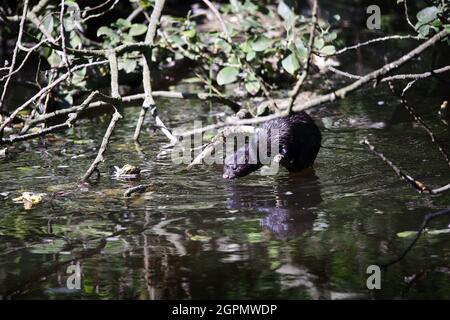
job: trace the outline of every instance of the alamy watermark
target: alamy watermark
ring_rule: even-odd
[[[381,289],[381,270],[379,266],[377,265],[369,265],[366,270],[366,273],[369,274],[369,275],[366,281],[366,285],[369,290]]]
[[[68,266],[66,270],[66,274],[70,274],[69,275],[66,281],[66,287],[71,290],[80,290],[81,288],[81,267],[79,262],[75,263],[77,264],[72,264]]]
[[[367,7],[366,12],[369,16],[366,21],[366,25],[369,30],[380,29],[381,29],[381,10],[379,6],[377,5],[371,5]]]
[[[259,172],[263,175],[273,175],[277,173],[279,168],[279,162],[282,158],[280,154],[279,129],[269,129],[259,128],[255,130],[255,134],[240,132],[227,135],[222,143],[214,144],[214,152],[206,153],[202,159],[206,165],[221,164],[231,165],[260,164],[267,167]],[[203,138],[201,121],[195,121],[193,130],[194,134],[188,136],[184,136],[171,152],[171,156],[173,164],[183,164],[188,165],[197,157],[201,154],[206,142]]]

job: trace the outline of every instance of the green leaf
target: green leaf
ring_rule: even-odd
[[[252,49],[257,52],[265,51],[267,49],[271,47],[272,43],[272,41],[266,37],[264,36],[260,36],[254,41],[252,45]]]
[[[268,103],[261,103],[257,108],[257,113],[256,111],[257,116],[264,116],[269,114],[270,109]]]
[[[59,252],[63,249],[66,244],[65,240],[60,239],[56,239],[51,241],[47,243],[41,243],[32,245],[29,247],[29,251],[34,254],[54,254]]]
[[[120,29],[125,30],[129,29],[132,25],[131,22],[125,19],[121,18],[119,18],[113,25]]]
[[[418,32],[419,32],[421,36],[425,37],[428,36],[428,35],[430,31],[430,26],[426,24],[425,25],[421,25],[421,26],[416,25],[416,28],[418,28]]]
[[[417,231],[405,231],[397,233],[397,236],[401,238],[407,238],[412,237],[417,235]]]
[[[326,43],[332,42],[333,41],[337,38],[337,34],[334,32],[330,32],[332,33],[329,33],[325,35],[324,34],[324,39]]]
[[[308,50],[303,43],[301,39],[296,39],[295,42],[295,48],[291,48],[289,49],[293,52],[296,52],[297,56],[300,60],[303,60],[307,58],[308,54]]]
[[[420,11],[417,13],[417,17],[418,21],[422,24],[430,23],[431,22],[435,19],[437,18],[437,14],[441,11],[437,8],[438,7],[432,6],[425,8]]]
[[[444,27],[444,29],[448,32],[446,33],[450,33],[450,24],[445,24]]]
[[[219,39],[216,43],[216,44],[224,53],[228,53],[231,52],[232,48],[230,44],[229,44],[225,41],[223,39]]]
[[[71,32],[70,35],[70,44],[72,48],[80,49],[82,47],[82,43],[81,39],[75,32]]]
[[[86,67],[81,69],[73,72],[72,81],[72,83],[76,84],[81,82],[85,79],[87,71]]]
[[[190,29],[190,30],[183,31],[182,33],[187,39],[191,39],[195,37],[196,35],[196,31],[194,29]]]
[[[260,82],[259,82],[254,74],[248,74],[245,80],[244,85],[247,92],[253,95],[254,95],[259,91],[261,87]]]
[[[251,51],[249,52],[248,52],[246,56],[246,60],[249,62],[253,60],[256,56],[256,55],[255,51]]]
[[[278,14],[287,22],[290,22],[293,17],[295,16],[294,9],[294,3],[296,3],[292,0],[283,0],[281,1],[280,1],[278,6],[277,9]]]
[[[333,55],[336,51],[335,47],[332,45],[326,45],[328,46],[324,46],[320,51],[321,54],[326,55]]]
[[[317,38],[319,39],[315,39],[314,43],[314,47],[320,50],[321,49],[324,47],[325,42],[323,38]]]
[[[450,233],[450,228],[446,228],[448,229],[439,229],[429,230],[428,229],[427,234],[433,235],[436,235]]]
[[[193,235],[195,236],[191,236],[190,239],[192,241],[207,242],[211,240],[212,238],[209,236],[197,235]]]
[[[147,29],[147,26],[143,24],[133,24],[130,29],[128,33],[131,37],[139,36],[146,33]]]
[[[224,85],[232,83],[236,81],[239,73],[239,69],[235,67],[226,67],[222,69],[218,72],[217,79],[217,83],[220,85]]]
[[[119,69],[124,70],[126,73],[130,73],[134,71],[135,70],[137,65],[137,61],[134,59],[122,59],[120,60],[119,61]]]
[[[104,26],[101,26],[97,31],[97,36],[99,37],[104,36],[111,37],[114,33],[114,31],[108,27]]]
[[[289,56],[282,60],[282,65],[285,70],[289,73],[293,75],[294,75],[296,71],[300,68],[300,65],[295,55],[296,54],[290,54]]]

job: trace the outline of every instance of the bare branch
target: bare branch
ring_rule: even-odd
[[[20,21],[19,32],[17,38],[16,44],[14,49],[11,64],[9,69],[9,73],[12,73],[15,67],[16,62],[20,44],[21,44],[23,34],[24,30],[25,21],[27,16],[29,0],[25,0],[24,3],[23,11],[22,16]],[[0,101],[0,109],[2,109],[2,107],[7,91],[9,83],[11,78],[9,77],[8,77],[3,87],[2,96],[1,94]],[[0,135],[1,137],[3,131],[3,127],[1,128],[0,129]]]
[[[291,114],[293,106],[297,97],[300,92],[302,86],[308,75],[310,67],[312,56],[312,51],[314,44],[315,36],[315,32],[317,21],[318,0],[314,0],[312,10],[312,25],[310,29],[309,37],[308,50],[308,55],[305,66],[294,88],[289,101],[288,110],[288,114]]]
[[[109,142],[111,136],[114,130],[116,124],[118,120],[122,118],[121,114],[116,110],[112,117],[111,121],[104,136],[100,147],[97,155],[93,162],[81,179],[83,181],[87,181],[93,173],[94,171],[98,170],[97,168],[99,164],[99,163],[104,161],[104,157],[103,156],[105,152]]]

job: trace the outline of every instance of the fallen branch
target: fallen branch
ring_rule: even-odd
[[[210,156],[217,146],[223,144],[225,138],[233,134],[243,133],[246,134],[251,134],[255,133],[255,128],[251,126],[241,126],[237,127],[229,127],[223,130],[213,137],[210,143],[203,149],[201,153],[197,155],[192,162],[188,165],[187,169],[190,170],[194,165],[198,165],[202,163],[202,162],[206,157]],[[192,134],[196,134],[195,132]]]
[[[81,181],[85,182],[89,180],[90,176],[94,173],[94,171],[98,170],[97,168],[100,162],[103,162],[104,160],[103,154],[105,153],[107,147],[111,136],[114,130],[116,124],[118,120],[122,118],[121,114],[116,110],[112,118],[103,138],[102,142],[97,155],[93,162],[84,175],[82,176]]]
[[[145,184],[147,185],[140,185],[128,188],[124,193],[123,195],[126,197],[130,197],[133,193],[140,193],[145,191],[149,186],[149,185]]]

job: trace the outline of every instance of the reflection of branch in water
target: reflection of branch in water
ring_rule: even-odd
[[[420,181],[405,173],[397,167],[394,163],[381,153],[377,151],[373,145],[365,138],[361,143],[367,145],[372,152],[379,157],[394,170],[395,173],[402,179],[406,181],[421,193],[438,194],[450,190],[450,183],[441,187],[432,189],[428,186]]]
[[[419,281],[423,280],[431,273],[439,273],[450,274],[450,269],[449,271],[448,267],[442,267],[437,266],[429,268],[423,269],[421,269],[416,273],[409,277],[405,277],[406,286],[405,289],[403,289],[401,293],[401,297],[406,297],[412,287],[416,285]]]
[[[395,259],[381,266],[386,267],[396,263],[403,259],[407,254],[414,246],[420,237],[426,227],[430,221],[436,218],[450,214],[450,207],[447,209],[433,213],[426,214],[421,225],[416,235],[409,245],[408,246],[402,253],[402,254]]]
[[[443,157],[450,167],[450,157],[442,146],[437,140],[435,135],[431,129],[417,113],[416,113],[414,108],[408,102],[403,93],[400,95],[398,95],[392,82],[389,82],[389,86],[392,92],[400,98],[402,105],[409,113],[420,127],[426,131],[429,136],[431,140],[437,147]],[[405,87],[404,92],[409,88]]]
[[[182,255],[186,255],[186,249],[182,243],[181,242],[182,237],[180,234],[172,233],[167,231],[166,226],[173,222],[184,218],[175,218],[173,219],[165,220],[160,222],[154,226],[151,230],[156,234],[160,236],[164,236],[167,240],[173,244],[178,254],[182,256]]]
[[[99,244],[94,248],[90,248],[78,253],[76,257],[68,260],[56,263],[47,268],[41,269],[37,272],[33,274],[25,281],[19,284],[13,289],[5,292],[4,297],[8,299],[12,298],[15,295],[22,293],[28,289],[32,285],[47,278],[50,275],[58,271],[62,267],[71,263],[85,259],[99,253],[105,246],[107,242],[105,238],[101,238]]]

